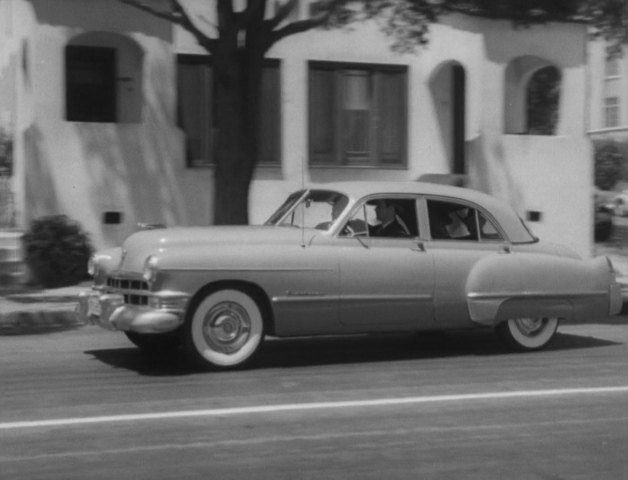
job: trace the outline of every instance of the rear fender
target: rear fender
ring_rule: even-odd
[[[556,317],[569,320],[582,320],[593,317],[608,316],[610,312],[609,290],[614,278],[607,260],[603,257],[587,261],[577,259],[530,253],[514,253],[512,254],[497,254],[486,257],[475,264],[468,277],[466,285],[467,303],[471,320],[482,325],[494,325],[507,319],[521,317]]]

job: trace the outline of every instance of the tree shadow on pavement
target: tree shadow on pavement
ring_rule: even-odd
[[[426,332],[418,334],[385,334],[334,336],[281,339],[272,338],[266,341],[252,362],[240,368],[247,370],[270,368],[284,368],[412,360],[478,356],[536,355],[540,352],[516,354],[506,348],[489,330],[454,332]],[[149,353],[132,347],[112,349],[92,350],[84,352],[109,366],[133,371],[145,376],[179,376],[200,373],[187,362],[184,353],[179,350],[161,354]],[[620,343],[588,336],[558,333],[554,339],[542,352],[556,352],[619,345]]]

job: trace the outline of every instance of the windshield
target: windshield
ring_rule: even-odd
[[[336,191],[318,190],[310,190],[292,193],[288,198],[268,220],[264,225],[287,226],[309,228],[315,228],[321,230],[328,230],[336,219],[339,217],[346,208],[349,202],[348,197]]]

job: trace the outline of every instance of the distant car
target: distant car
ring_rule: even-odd
[[[538,241],[515,212],[502,201],[475,191],[436,184],[355,182],[316,185],[291,194],[263,226],[244,226],[153,229],[132,234],[121,247],[98,252],[89,263],[94,280],[93,290],[82,293],[77,311],[83,320],[123,332],[140,348],[158,350],[181,347],[196,364],[218,368],[238,367],[252,358],[267,335],[282,337],[381,332],[413,332],[470,328],[491,328],[509,346],[517,350],[535,350],[544,347],[555,335],[559,321],[590,323],[620,312],[622,301],[612,264],[606,257],[584,260],[567,248]],[[395,229],[376,227],[384,213],[394,213]]]
[[[614,206],[610,205],[601,198],[596,195],[594,205],[594,240],[597,242],[605,242],[610,239],[613,229]]]
[[[615,215],[620,216],[628,216],[628,191],[624,190],[614,198],[614,211]]]

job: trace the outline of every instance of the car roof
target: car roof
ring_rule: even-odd
[[[505,231],[511,241],[515,243],[535,241],[536,239],[525,226],[516,211],[505,202],[485,193],[472,189],[440,184],[423,182],[392,182],[370,181],[355,181],[353,182],[336,182],[307,184],[307,189],[332,190],[344,194],[349,197],[352,201],[356,201],[366,196],[378,194],[406,194],[429,195],[447,197],[453,200],[463,200],[477,205],[487,210],[497,221]]]

